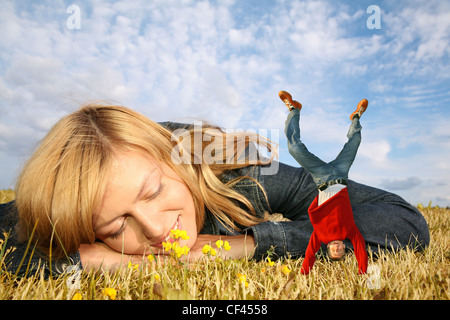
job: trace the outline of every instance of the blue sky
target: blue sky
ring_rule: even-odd
[[[363,141],[349,176],[356,181],[395,192],[412,203],[450,205],[450,129],[448,125],[450,94],[450,2],[437,0],[429,1],[263,1],[259,0],[185,1],[14,1],[0,0],[0,188],[12,188],[21,165],[38,142],[58,119],[76,109],[81,103],[94,99],[110,100],[136,109],[154,120],[188,121],[205,119],[230,129],[279,132],[280,161],[296,165],[287,152],[282,130],[287,113],[276,93],[285,89],[303,104],[301,124],[303,139],[311,151],[329,162],[335,157],[346,140],[348,117],[362,97],[369,99],[369,108],[362,120]],[[366,9],[373,4],[380,8],[380,29],[368,29],[367,21],[374,12]],[[79,9],[79,16],[67,9],[73,4]]]

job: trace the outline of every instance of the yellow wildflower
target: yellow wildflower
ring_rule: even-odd
[[[191,237],[187,236],[187,232],[185,230],[181,230],[180,234],[180,238],[183,240],[189,240],[190,238]]]
[[[246,276],[244,274],[238,273],[237,275],[239,283],[240,284],[244,285],[247,288],[249,285],[246,279]]]
[[[82,296],[81,293],[77,292],[76,292],[72,298],[72,300],[82,300]]]
[[[266,269],[267,268],[261,268],[260,272],[263,273],[265,273]]]
[[[127,266],[128,268],[133,270],[137,270],[139,266],[138,264],[132,264],[131,261],[129,261]]]
[[[189,253],[190,249],[189,247],[185,245],[186,246],[183,246],[182,250],[183,248],[183,250],[182,254],[187,255]]]
[[[105,296],[109,297],[111,300],[115,300],[116,298],[117,293],[116,289],[112,288],[106,288],[102,290],[102,294]]]
[[[180,236],[180,230],[176,229],[178,230],[170,230],[170,236],[175,239],[178,239]]]
[[[155,258],[153,254],[151,254],[147,256],[147,259],[151,262],[155,261]]]
[[[286,265],[285,264],[282,268],[282,270],[281,270],[285,275],[289,275],[291,271],[291,269]]]
[[[163,248],[164,246],[165,251],[170,251],[172,248],[172,244],[169,242],[162,242]]]
[[[217,240],[215,244],[216,244],[216,247],[220,249],[223,245],[225,243],[221,240]]]
[[[178,230],[171,230],[170,233],[171,237],[175,239],[181,238],[182,240],[186,240],[191,239],[189,238],[191,237],[187,236],[187,232],[184,230],[180,230],[176,229]]]
[[[202,249],[202,253],[206,255],[207,254],[211,251],[211,246],[209,245],[204,245]]]
[[[202,249],[202,253],[206,255],[209,254],[212,256],[215,256],[217,252],[216,251],[216,250],[209,245],[204,245]]]
[[[268,266],[273,266],[275,262],[273,261],[271,261],[271,260],[268,256],[267,260],[269,261],[265,264]]]
[[[154,276],[154,278],[156,281],[160,281],[160,279],[161,279],[159,274],[156,273]]]
[[[228,241],[225,241],[223,246],[224,250],[228,251],[232,248],[231,247]]]
[[[180,247],[182,246],[177,245],[174,249],[175,254],[177,258],[179,258],[183,255],[187,255],[190,249],[190,248],[186,246]]]

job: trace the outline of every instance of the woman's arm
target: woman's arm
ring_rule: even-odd
[[[111,271],[123,266],[127,266],[130,261],[134,264],[140,264],[146,261],[145,256],[139,255],[126,255],[112,249],[102,242],[96,242],[92,245],[86,244],[81,245],[79,249],[79,254],[81,259],[81,263],[84,270],[94,270]],[[217,240],[227,241],[230,245],[231,249],[227,250],[221,250],[220,258],[242,258],[246,257],[251,258],[255,249],[255,244],[253,236],[249,235],[228,236],[216,235],[199,234],[196,242],[190,250],[187,260],[194,261],[201,259],[204,255],[202,252],[204,245],[210,245],[218,251],[215,244]],[[160,261],[164,261],[167,256],[159,255]]]
[[[138,256],[140,257],[129,255],[123,254],[110,248],[110,247],[105,244],[101,242],[96,242],[93,244],[82,244],[79,248],[79,255],[81,260],[81,264],[84,270],[100,270],[105,271],[107,270],[112,271],[117,269],[121,266],[127,266],[128,262],[131,261],[134,263],[143,261],[143,256]]]

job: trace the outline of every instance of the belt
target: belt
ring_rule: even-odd
[[[337,184],[347,185],[347,181],[348,180],[340,178],[342,179],[339,179],[328,181],[318,187],[319,190],[322,191],[323,191],[329,187],[329,186]]]

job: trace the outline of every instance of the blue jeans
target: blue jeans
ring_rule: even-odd
[[[298,109],[293,109],[288,115],[285,126],[285,133],[287,137],[289,152],[302,167],[310,173],[317,187],[318,187],[329,181],[340,179],[348,180],[348,172],[354,160],[361,141],[361,126],[358,117],[354,117],[347,134],[348,140],[339,154],[336,159],[328,163],[325,162],[310,152],[302,142],[300,136],[300,129],[299,125],[300,113]]]

